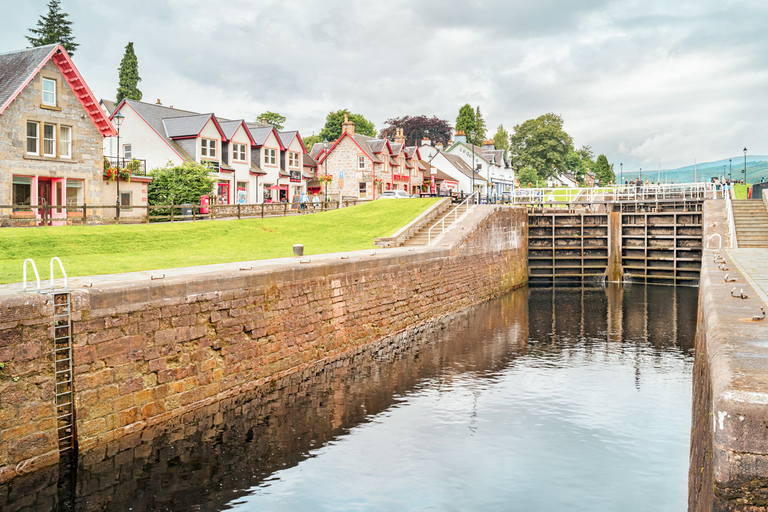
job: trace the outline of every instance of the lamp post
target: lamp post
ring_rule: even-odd
[[[487,179],[489,184],[492,183],[490,179],[490,169],[493,164],[494,166],[495,160],[495,156],[492,156],[490,161],[488,165],[487,174]],[[492,191],[493,187],[492,184],[489,193],[489,195]],[[489,197],[487,201],[489,205],[490,204]]]
[[[729,159],[729,182],[731,181],[732,177],[732,159]]]
[[[116,172],[117,195],[116,204],[116,222],[119,223],[120,209],[120,190],[119,186],[120,178],[120,126],[124,119],[124,117],[119,110],[113,117],[117,127],[117,149]]]
[[[620,186],[623,186],[623,163],[620,163]]]
[[[324,153],[325,174],[326,178],[324,179],[325,183],[324,182],[325,188],[325,203],[329,202],[328,201],[327,190],[327,183],[328,185],[327,178],[328,174],[327,169],[327,162],[328,154],[327,152],[329,145],[327,138],[325,138],[323,143]]]
[[[745,185],[747,181],[746,178],[746,163],[747,153],[747,149],[746,146],[743,150],[744,154],[744,168],[743,172],[744,176],[744,183]]]
[[[470,195],[474,193],[474,183],[475,163],[475,159],[474,144],[471,144],[472,148],[472,167],[471,184],[471,188]],[[476,134],[477,133],[473,130],[469,133],[473,141]]]

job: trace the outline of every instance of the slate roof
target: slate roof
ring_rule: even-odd
[[[313,167],[317,167],[317,163],[311,155],[312,154],[305,153],[303,155],[303,166]],[[314,146],[313,149],[314,151]]]
[[[192,116],[199,115],[197,113],[138,101],[127,99],[124,101],[132,108],[185,160],[190,161],[194,160],[174,141],[166,134],[165,127],[163,121],[171,118]]]
[[[102,99],[101,101],[104,105],[104,106],[107,110],[107,114],[110,115],[113,113],[117,105],[116,104],[116,103],[110,100]]]
[[[206,124],[211,118],[213,114],[196,114],[198,115],[183,116],[164,119],[162,121],[166,134],[169,138],[188,137],[197,136]]]
[[[484,182],[487,181],[484,177],[471,169],[470,165],[467,164],[460,156],[454,155],[441,151],[440,153],[459,171],[466,176],[472,178],[474,173],[474,180],[479,180]]]
[[[505,166],[504,157],[504,150],[485,150],[486,160],[491,160],[491,157],[493,157],[494,162],[496,165]]]
[[[391,143],[390,145],[392,149],[392,154],[395,155],[399,155],[399,154],[403,147],[403,145],[399,143]]]
[[[34,48],[15,51],[0,54],[0,112],[2,112],[40,66],[50,58],[58,44],[52,44]]]
[[[245,120],[224,120],[217,118],[219,125],[224,133],[226,139],[231,140],[237,130]]]
[[[270,133],[274,130],[274,127],[270,125],[264,125],[261,123],[246,123],[246,127],[247,126],[257,146],[263,146]]]
[[[296,131],[278,131],[278,136],[283,146],[287,149],[293,140],[295,136],[300,132]]]
[[[407,158],[413,158],[413,157],[416,152],[417,147],[415,146],[404,147],[405,153]]]
[[[315,162],[318,156],[323,150],[323,143],[315,143],[312,148],[309,154],[309,155]],[[330,143],[329,146],[330,148]]]
[[[354,134],[352,137],[369,157],[370,157],[373,162],[380,163],[381,161],[374,153],[374,152],[369,143],[378,139],[360,134]]]
[[[251,173],[261,175],[266,175],[267,173],[268,172],[262,170],[257,164],[253,163],[251,163],[250,170]]]
[[[374,139],[367,142],[373,153],[380,153],[383,149],[387,141],[383,139]]]

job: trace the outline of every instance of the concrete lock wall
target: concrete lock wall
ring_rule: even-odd
[[[527,281],[524,210],[485,206],[476,208],[463,223],[440,240],[437,248],[353,253],[347,260],[335,255],[311,257],[314,261],[304,264],[295,259],[269,271],[251,270],[225,274],[199,274],[100,289],[96,287],[72,291],[77,439],[81,452],[250,390],[350,352],[518,287]],[[52,300],[49,295],[20,294],[0,299],[0,359],[5,365],[0,383],[0,483],[58,461],[52,349]]]

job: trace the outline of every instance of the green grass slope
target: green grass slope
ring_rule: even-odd
[[[292,245],[304,244],[306,254],[317,254],[373,248],[373,237],[392,235],[438,200],[430,199],[381,200],[338,210],[308,215],[262,219],[145,225],[27,228],[0,228],[0,283],[18,282],[22,280],[22,265],[26,258],[34,258],[43,279],[48,277],[48,263],[55,255],[61,259],[69,276],[82,276],[201,265],[292,256]]]

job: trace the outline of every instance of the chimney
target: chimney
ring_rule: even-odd
[[[265,118],[261,118],[260,122],[263,124],[269,124],[267,119]]]
[[[426,137],[423,137],[421,145],[424,146],[429,146],[431,143],[430,139]]]
[[[438,151],[442,151],[443,149],[443,144],[440,142],[435,145],[437,146],[435,146]]]
[[[350,121],[349,122],[348,116],[346,113],[344,117],[344,122],[342,125],[342,133],[347,132],[351,135],[355,135],[355,123]]]
[[[483,141],[482,146],[485,149],[495,150],[495,144],[493,140],[491,139]]]
[[[467,142],[465,132],[463,131],[458,131],[455,133],[454,140],[457,142],[461,142],[465,143]]]
[[[156,105],[162,105],[161,100],[158,98],[156,101]]]
[[[403,134],[403,129],[401,128],[396,128],[396,134],[394,138],[394,142],[400,144],[404,146],[405,144],[405,138]]]

